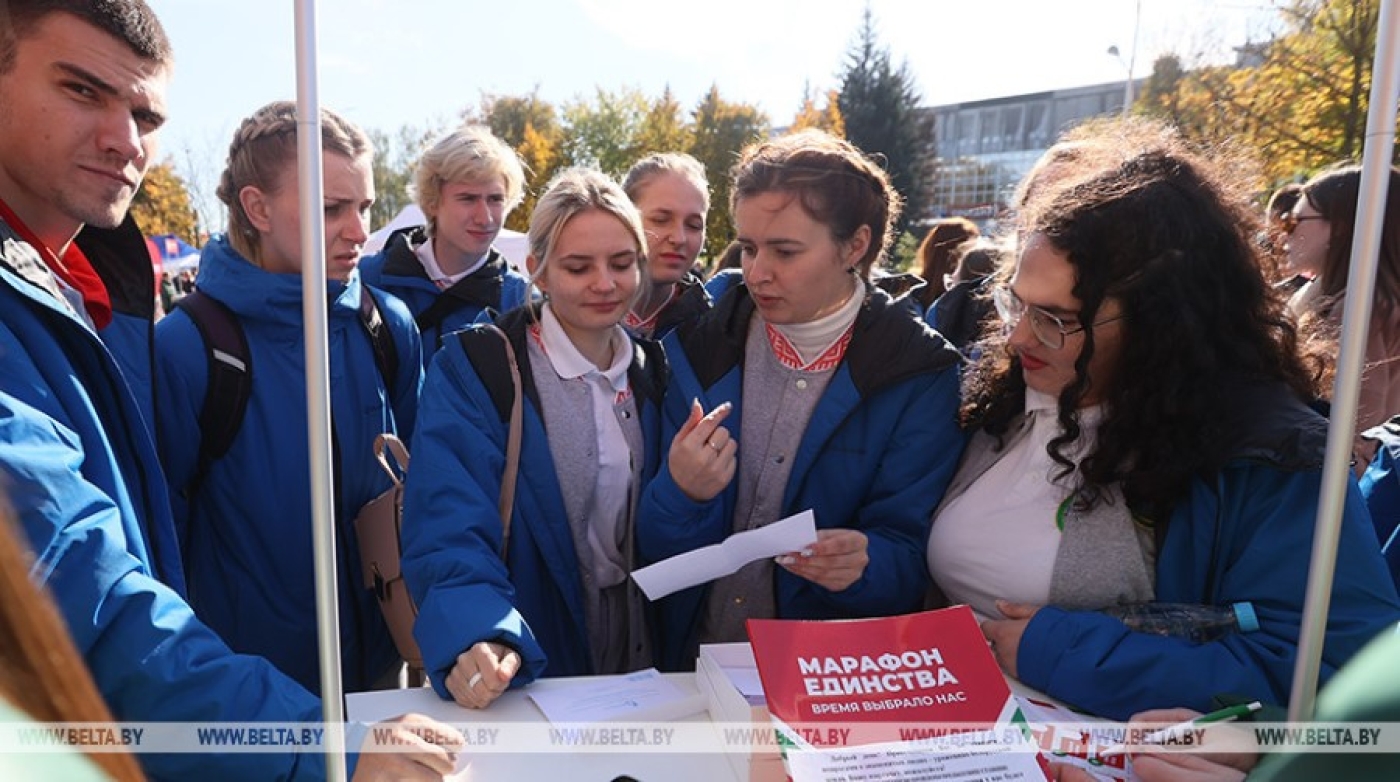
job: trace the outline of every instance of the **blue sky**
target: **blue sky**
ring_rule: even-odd
[[[842,59],[860,24],[863,0],[503,0],[321,0],[318,7],[320,102],[368,128],[443,127],[486,94],[525,94],[535,88],[557,105],[604,90],[635,88],[656,96],[668,85],[684,106],[692,106],[714,83],[726,99],[759,105],[776,125],[787,124],[800,104],[805,85],[818,92],[834,87]],[[1156,54],[1169,50],[1216,61],[1246,39],[1263,37],[1274,17],[1266,0],[870,0],[882,41],[909,66],[927,103],[947,103],[1124,79],[1126,58],[1134,58],[1136,75],[1146,75]],[[238,120],[269,100],[296,97],[294,0],[147,0],[161,17],[176,49],[176,71],[162,148],[182,170],[218,168]],[[1138,46],[1133,53],[1135,9],[1141,7]],[[1124,52],[1121,60],[1106,54],[1110,44]]]

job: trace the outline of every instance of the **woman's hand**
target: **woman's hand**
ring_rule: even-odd
[[[732,481],[737,469],[737,444],[721,424],[733,408],[729,402],[723,403],[706,415],[697,400],[692,403],[690,416],[674,437],[669,453],[669,469],[673,480],[686,496],[697,502],[707,502],[719,494]]]
[[[843,591],[861,578],[869,562],[867,537],[864,533],[849,529],[839,528],[818,530],[818,541],[802,551],[780,556],[774,561],[790,572],[832,591]]]
[[[995,605],[1005,618],[984,621],[981,626],[983,632],[998,662],[1006,674],[1018,679],[1017,658],[1019,644],[1029,622],[1038,611],[1039,607],[1013,603],[1003,600],[998,600]]]
[[[462,736],[456,729],[420,714],[405,714],[374,725],[360,748],[360,755],[352,782],[374,782],[378,780],[441,780],[454,771],[457,753],[465,747]],[[384,747],[391,747],[394,751],[386,751]]]
[[[1227,724],[1203,725],[1204,741],[1191,752],[1173,752],[1161,751],[1151,745],[1130,746],[1135,774],[1144,782],[1238,782],[1259,762],[1258,746],[1252,733]],[[1129,725],[1156,729],[1198,718],[1200,713],[1186,709],[1162,709],[1141,712],[1133,715]]]
[[[479,642],[460,655],[445,681],[446,686],[454,701],[463,706],[476,709],[485,708],[506,690],[521,664],[521,659],[518,653],[503,644],[495,642]]]

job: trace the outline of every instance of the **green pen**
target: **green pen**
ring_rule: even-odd
[[[1235,705],[1205,714],[1191,720],[1184,721],[1152,732],[1142,739],[1141,744],[1162,744],[1173,738],[1188,734],[1193,729],[1208,725],[1229,722],[1258,711],[1262,709],[1262,703],[1258,701]],[[1127,752],[1128,746],[1120,744],[1109,748],[1098,754],[1102,757]]]

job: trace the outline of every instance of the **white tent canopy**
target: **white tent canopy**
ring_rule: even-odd
[[[416,204],[409,204],[385,225],[372,233],[363,249],[365,255],[379,252],[387,242],[391,232],[404,228],[426,224],[426,217]],[[525,260],[528,253],[528,242],[526,234],[503,228],[499,233],[493,246],[504,256],[509,266],[522,274],[527,274]]]

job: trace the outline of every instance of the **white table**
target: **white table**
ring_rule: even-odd
[[[630,752],[621,748],[613,752],[596,747],[588,751],[572,752],[557,746],[548,746],[547,740],[534,752],[523,753],[494,751],[464,751],[452,780],[527,780],[531,782],[610,782],[623,775],[643,782],[730,782],[736,779],[725,756],[718,753],[666,753],[654,751]],[[527,696],[528,692],[568,685],[570,679],[540,679],[527,688],[508,691],[486,710],[471,710],[441,699],[429,688],[354,693],[347,695],[347,718],[354,721],[371,723],[411,711],[451,724],[488,731],[500,723],[547,723],[543,714]],[[665,675],[689,695],[700,696],[692,673]],[[710,718],[705,711],[685,721],[706,722]]]

